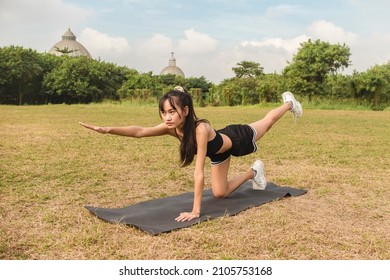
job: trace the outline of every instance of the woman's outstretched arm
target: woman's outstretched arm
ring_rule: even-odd
[[[133,137],[137,138],[155,136],[159,136],[169,134],[173,134],[168,128],[164,122],[154,127],[129,126],[119,127],[111,127],[97,126],[84,123],[80,122],[79,124],[84,127],[103,134],[110,134],[122,136]]]

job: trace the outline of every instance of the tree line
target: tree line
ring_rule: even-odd
[[[390,105],[390,62],[382,65],[376,65],[363,72],[354,71],[351,75],[341,74],[351,64],[349,47],[344,44],[332,44],[318,40],[314,41],[310,40],[301,44],[297,52],[280,73],[265,73],[260,63],[251,61],[239,61],[232,70],[236,76],[224,80],[218,84],[213,84],[203,76],[184,78],[173,75],[156,75],[151,72],[141,73],[135,69],[85,57],[57,56],[17,46],[0,47],[0,104],[53,104],[64,103],[69,104],[99,102],[106,100],[135,100],[143,102],[156,102],[162,94],[176,85],[181,85],[188,89],[198,105],[229,106],[246,105],[279,101],[280,93],[288,89],[309,102],[319,102],[323,100],[367,105],[376,110],[382,110]]]

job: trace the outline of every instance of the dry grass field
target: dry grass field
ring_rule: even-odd
[[[302,260],[353,259],[390,259],[390,112],[305,110],[303,117],[295,125],[290,114],[283,117],[259,143],[259,150],[256,154],[232,159],[231,175],[246,171],[257,157],[265,161],[267,179],[278,184],[305,189],[309,192],[301,197],[284,199],[246,210],[233,217],[222,217],[184,229],[153,237],[133,227],[106,223],[91,215],[83,206],[120,207],[155,198],[178,194],[192,190],[193,167],[178,168],[178,140],[168,137],[137,139],[97,134],[78,125],[79,121],[101,125],[154,125],[160,122],[157,106],[104,103],[90,105],[0,106],[0,259],[73,259],[169,259],[215,259],[286,259]],[[264,116],[269,109],[259,107],[197,108],[198,117],[207,118],[217,129],[232,123],[249,123]],[[206,184],[210,187],[210,176],[206,173]]]

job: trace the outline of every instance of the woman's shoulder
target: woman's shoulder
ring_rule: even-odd
[[[211,123],[206,122],[202,122],[198,124],[196,128],[196,133],[197,137],[201,137],[202,136],[208,140],[209,141],[215,137],[215,131],[210,124]]]
[[[209,122],[205,121],[199,121],[196,126],[196,131],[203,132],[208,132],[212,130],[213,130],[213,129]]]

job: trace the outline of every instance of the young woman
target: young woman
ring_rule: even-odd
[[[213,195],[217,197],[226,197],[247,180],[252,180],[253,188],[263,190],[266,186],[266,179],[264,173],[264,164],[258,159],[249,170],[233,179],[228,180],[228,172],[230,164],[231,156],[243,156],[254,152],[258,149],[256,143],[286,112],[291,111],[296,119],[302,116],[302,106],[294,97],[292,93],[286,92],[282,94],[284,104],[272,110],[262,119],[248,125],[230,125],[220,130],[214,130],[209,122],[196,116],[191,96],[181,87],[176,87],[160,98],[159,105],[160,113],[163,123],[153,127],[128,126],[124,127],[103,127],[80,123],[84,127],[103,134],[107,133],[116,135],[140,138],[153,136],[170,135],[180,140],[180,158],[183,166],[189,165],[193,160],[196,153],[196,160],[194,176],[194,199],[192,211],[181,213],[175,220],[179,222],[188,221],[200,217],[201,211],[202,194],[204,187],[204,168],[206,157],[211,158],[211,184]]]

